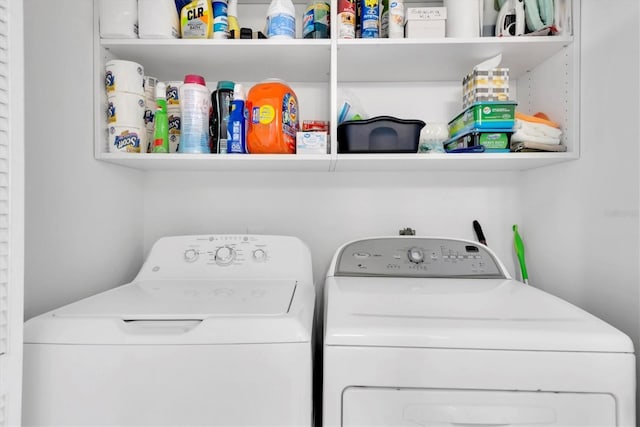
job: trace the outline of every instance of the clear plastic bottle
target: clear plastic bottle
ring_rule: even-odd
[[[267,11],[266,28],[268,38],[281,39],[294,39],[296,26],[295,19],[295,9],[292,0],[272,0]]]
[[[179,150],[180,153],[210,153],[209,138],[209,125],[211,110],[211,103],[209,91],[206,87],[204,77],[197,75],[186,75],[184,81],[179,90],[181,117],[181,132]]]

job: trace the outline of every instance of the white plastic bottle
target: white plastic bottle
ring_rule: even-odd
[[[179,93],[181,116],[181,135],[179,149],[179,153],[210,153],[209,138],[209,122],[211,110],[211,103],[209,91],[206,86],[204,78],[198,75],[186,75],[183,83],[179,89]]]
[[[292,0],[272,0],[267,11],[266,28],[268,38],[281,39],[294,39],[296,26],[295,17],[295,9]]]
[[[404,38],[405,12],[403,0],[389,0],[389,8],[388,31],[388,38]]]

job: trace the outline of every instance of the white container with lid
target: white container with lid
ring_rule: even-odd
[[[296,38],[296,32],[295,9],[291,0],[272,0],[269,6],[267,13],[266,34],[268,38],[279,39],[292,39]]]
[[[179,90],[181,124],[179,153],[210,153],[209,136],[209,121],[211,110],[211,104],[210,93],[206,86],[204,78],[198,75],[187,75]]]
[[[138,5],[137,0],[100,0],[99,5],[99,20],[100,34],[101,38],[138,38]]]
[[[167,39],[180,38],[180,29],[179,18],[174,0],[138,0],[138,4],[139,38]]]

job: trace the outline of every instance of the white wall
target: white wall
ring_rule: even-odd
[[[520,221],[518,202],[519,175],[512,172],[475,174],[471,173],[190,173],[163,172],[149,174],[145,180],[145,250],[149,250],[154,241],[163,235],[202,233],[231,233],[290,234],[302,238],[312,249],[315,282],[325,275],[330,259],[339,245],[355,238],[383,235],[395,235],[404,227],[415,228],[420,235],[451,236],[474,239],[472,220],[477,219],[482,225],[489,244],[508,265],[513,274],[514,268],[511,259],[511,225]]]
[[[523,197],[524,219],[523,236],[526,242],[531,283],[579,305],[630,335],[638,350],[640,276],[638,268],[639,262],[639,136],[640,106],[639,79],[640,3],[636,0],[591,0],[582,2],[581,97],[581,157],[579,161],[532,171],[524,175]],[[617,18],[603,20],[604,16]]]
[[[140,196],[142,185],[140,172],[98,162],[93,159],[93,48],[93,3],[89,1],[60,0],[54,2],[42,0],[25,0],[24,5],[25,28],[26,187],[25,206],[26,211],[25,250],[25,318],[30,317],[77,299],[126,282],[142,263],[142,200]]]

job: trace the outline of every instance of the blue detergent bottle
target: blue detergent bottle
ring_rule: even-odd
[[[242,154],[247,154],[246,140],[247,112],[245,106],[245,94],[242,85],[237,83],[234,85],[233,96],[233,100],[231,103],[231,109],[228,121],[227,130],[227,153]]]

